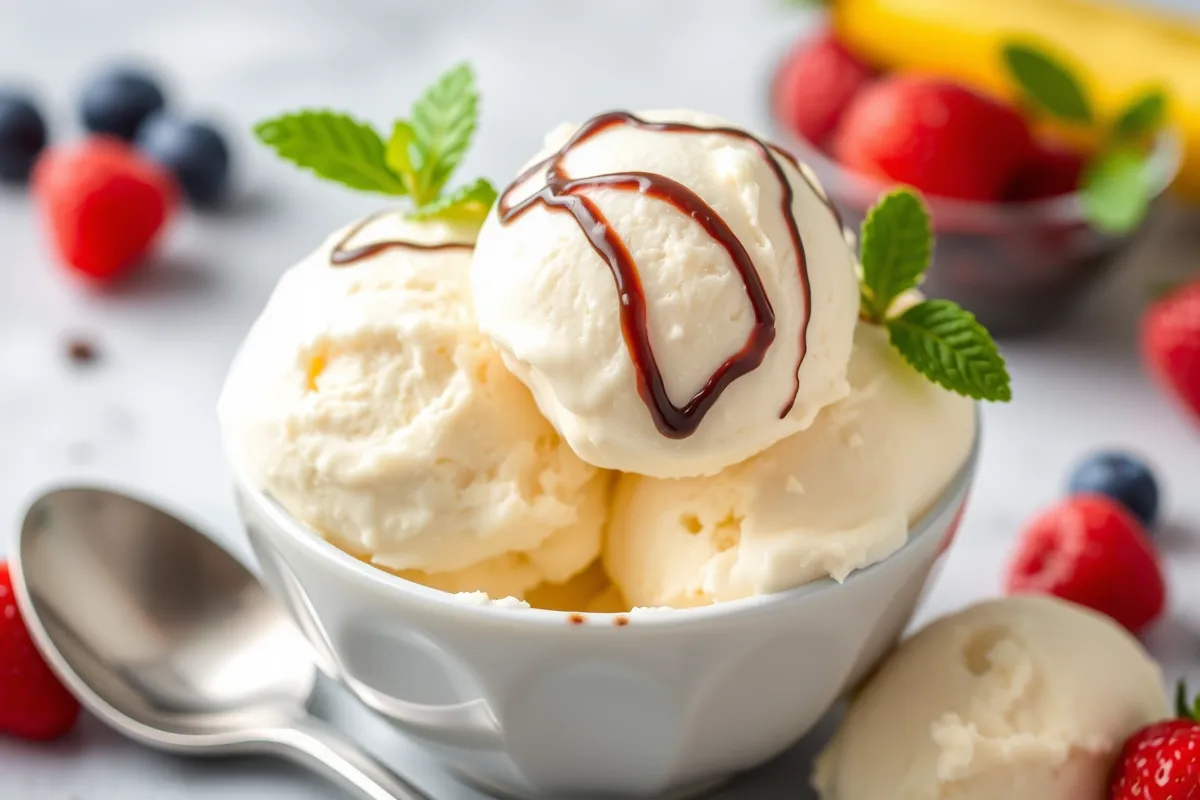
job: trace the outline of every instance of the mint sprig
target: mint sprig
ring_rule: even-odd
[[[403,183],[387,166],[384,156],[384,145],[378,133],[369,125],[337,112],[321,110],[303,110],[258,123],[254,130],[260,141],[275,149],[280,156],[324,178],[342,183],[355,189],[392,195],[405,193]]]
[[[1093,119],[1092,105],[1083,85],[1065,64],[1035,46],[1018,41],[1003,46],[1003,57],[1008,71],[1016,80],[1027,103],[1055,118],[1080,123],[1090,123]]]
[[[474,183],[466,185],[449,194],[442,196],[415,210],[409,217],[416,220],[439,218],[451,221],[470,221],[483,218],[497,199],[497,190],[485,179],[478,179]]]
[[[971,314],[949,300],[923,300],[896,314],[891,313],[899,297],[919,285],[931,261],[933,242],[929,213],[918,195],[910,189],[901,188],[884,195],[866,216],[860,232],[860,261],[862,269],[860,316],[868,322],[886,326],[892,347],[913,367],[931,381],[951,391],[976,399],[1005,402],[1011,399],[1010,375],[993,339]]]
[[[1166,94],[1161,89],[1153,88],[1137,97],[1124,108],[1115,121],[1113,133],[1120,140],[1129,142],[1154,133],[1165,124],[1168,102]]]
[[[337,182],[354,189],[411,198],[410,220],[440,219],[475,224],[481,223],[497,195],[492,185],[482,178],[447,194],[442,193],[468,149],[477,126],[479,98],[471,68],[463,62],[444,73],[414,102],[409,119],[395,119],[390,137],[386,142],[376,129],[343,113],[324,110],[289,113],[261,122],[253,128],[260,141],[274,149],[279,156],[327,180]]]
[[[860,250],[863,273],[862,291],[866,316],[874,322],[882,321],[891,303],[901,294],[916,287],[930,264],[932,243],[929,215],[918,195],[907,191],[896,191],[883,196],[877,205],[869,211],[862,225]]]
[[[1181,680],[1177,685],[1175,702],[1176,708],[1176,714],[1178,718],[1200,722],[1200,696],[1197,696],[1194,701],[1190,701],[1186,682]]]
[[[1168,103],[1166,94],[1159,88],[1147,89],[1132,99],[1112,120],[1100,123],[1084,84],[1067,64],[1032,43],[1015,41],[1003,46],[1002,56],[1009,73],[1021,92],[1025,104],[1035,111],[1071,126],[1088,127],[1104,124],[1104,144],[1087,165],[1080,188],[1084,208],[1089,220],[1097,229],[1114,234],[1124,234],[1136,228],[1144,218],[1153,199],[1147,175],[1148,152],[1145,141],[1165,124]]]
[[[885,321],[891,343],[911,365],[931,380],[947,389],[977,399],[1006,402],[1011,400],[1010,378],[993,338],[972,314],[948,300],[926,300]]]
[[[478,111],[478,94],[470,67],[463,63],[444,73],[413,105],[411,114],[413,162],[416,169],[413,197],[419,208],[435,199],[466,152],[476,127]]]
[[[1087,165],[1081,181],[1081,198],[1090,220],[1103,230],[1120,231],[1131,230],[1136,227],[1152,200],[1152,191],[1145,175],[1145,156],[1136,147],[1119,145],[1100,154]]]

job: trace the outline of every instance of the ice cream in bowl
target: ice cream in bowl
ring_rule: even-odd
[[[550,131],[542,148],[499,193],[484,181],[446,188],[474,128],[477,102],[469,70],[462,66],[444,75],[384,137],[350,117],[323,111],[286,115],[260,125],[259,136],[288,160],[354,188],[404,197],[405,206],[350,223],[284,275],[230,368],[218,410],[242,516],[265,577],[321,654],[325,667],[366,703],[467,779],[501,794],[522,797],[662,797],[697,793],[788,748],[873,666],[900,634],[961,517],[980,447],[976,401],[1008,399],[1008,374],[991,338],[965,311],[918,294],[931,246],[927,215],[918,196],[901,189],[882,199],[857,236],[846,232],[815,177],[787,153],[730,122],[695,111],[610,112]]]

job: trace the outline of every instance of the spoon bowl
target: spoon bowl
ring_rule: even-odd
[[[306,710],[318,673],[312,651],[285,611],[239,561],[187,523],[148,504],[121,494],[94,488],[66,488],[43,495],[28,510],[10,559],[14,590],[29,632],[49,665],[84,706],[121,733],[150,747],[199,755],[258,753],[284,756],[327,777],[368,800],[419,800],[427,796],[396,777]]]
[[[58,666],[77,694],[91,695],[88,706],[110,706],[101,712],[107,721],[134,738],[155,745],[212,748],[228,747],[252,728],[267,729],[299,720],[316,681],[316,670],[306,644],[281,608],[268,596],[253,574],[210,540],[171,515],[128,497],[90,489],[65,489],[43,496],[30,509],[23,524],[18,561],[30,603],[45,632],[37,638],[53,642],[62,658]]]

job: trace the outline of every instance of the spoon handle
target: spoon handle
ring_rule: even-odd
[[[433,800],[429,795],[391,771],[332,727],[313,717],[309,717],[291,726],[270,731],[268,739],[277,749],[278,754],[340,786],[359,800]]]

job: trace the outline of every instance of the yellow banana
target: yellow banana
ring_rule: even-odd
[[[1085,83],[1099,114],[1112,117],[1140,92],[1158,85],[1166,90],[1171,100],[1171,121],[1184,138],[1185,162],[1175,187],[1192,200],[1200,201],[1200,22],[1151,11],[1090,0],[834,0],[832,14],[834,26],[846,44],[867,58],[892,69],[916,69],[951,76],[1011,99],[1016,91],[1000,57],[1004,42],[1017,38],[1040,44],[1069,63]]]

